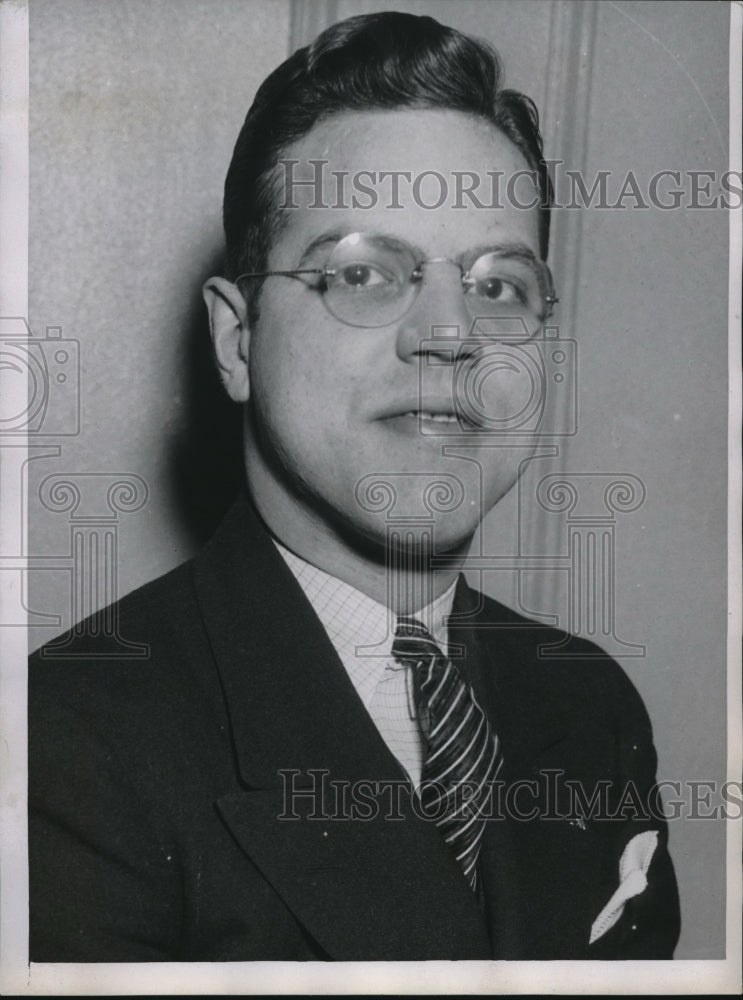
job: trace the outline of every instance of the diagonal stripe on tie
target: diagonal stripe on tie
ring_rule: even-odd
[[[502,762],[498,739],[480,706],[470,685],[464,680],[455,666],[442,652],[426,629],[416,618],[399,617],[391,654],[412,669],[414,696],[419,723],[426,745],[422,771],[420,795],[425,814],[436,819],[436,824],[453,852],[472,888],[476,888],[478,855],[485,822],[484,816],[494,780]]]

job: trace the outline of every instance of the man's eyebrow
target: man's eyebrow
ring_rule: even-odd
[[[321,234],[311,241],[302,253],[297,266],[302,267],[313,254],[317,250],[327,245],[335,244],[347,234],[341,231],[332,230]]]
[[[363,236],[373,239],[376,243],[393,250],[407,249],[412,250],[415,257],[423,260],[426,256],[420,248],[403,239],[393,237],[389,235],[372,231],[368,232],[350,228],[329,230],[320,234],[309,243],[302,254],[298,266],[302,266],[317,250],[325,246],[335,245],[346,237],[356,232]]]
[[[539,259],[534,251],[527,244],[516,242],[501,243],[482,244],[468,249],[461,257],[462,261],[466,260],[471,264],[479,257],[485,254],[494,253],[502,257],[519,259],[531,264],[536,265]]]
[[[505,258],[518,259],[535,266],[539,259],[533,249],[526,244],[518,242],[509,242],[503,243],[494,242],[476,245],[464,251],[457,259],[468,266],[483,254],[494,253]],[[316,251],[326,246],[333,246],[356,230],[350,229],[333,229],[320,234],[311,241],[302,253],[297,266],[302,267]],[[379,244],[393,250],[410,249],[419,261],[429,259],[422,249],[405,240],[381,233],[370,232],[366,233],[362,232],[361,235],[367,236]]]

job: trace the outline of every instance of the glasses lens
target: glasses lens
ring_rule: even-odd
[[[508,257],[492,252],[478,258],[468,273],[469,283],[465,296],[470,314],[476,322],[475,330],[479,335],[501,341],[517,342],[530,339],[536,334],[549,312],[545,298],[548,280],[539,263],[516,257]]]
[[[344,323],[360,327],[380,327],[393,322],[404,314],[415,296],[416,288],[412,275],[416,265],[414,257],[409,250],[392,242],[362,234],[351,234],[339,242],[334,248],[326,264],[325,302],[330,312]]]

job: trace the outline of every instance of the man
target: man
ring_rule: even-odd
[[[146,661],[93,655],[92,628],[79,628],[59,661],[49,648],[34,658],[30,690],[30,784],[31,960],[39,961],[669,958],[678,935],[678,902],[663,820],[652,794],[655,764],[650,725],[640,699],[618,666],[590,644],[575,640],[575,660],[545,659],[541,649],[561,636],[471,591],[458,574],[473,534],[487,511],[512,487],[532,448],[499,433],[519,404],[519,372],[503,360],[535,336],[557,300],[546,263],[550,191],[533,104],[501,87],[497,60],[486,46],[428,19],[389,13],[358,17],[334,26],[276,70],[261,86],[237,143],[224,192],[228,271],[204,286],[216,359],[226,390],[243,407],[246,491],[198,559],[128,596],[116,608],[123,635],[150,648]],[[519,183],[519,197],[487,204],[467,191],[494,177]]]

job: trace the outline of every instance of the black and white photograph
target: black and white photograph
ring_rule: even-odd
[[[1,633],[0,988],[13,995],[275,993],[738,993],[741,987],[741,207],[741,6],[718,0],[5,0],[0,1],[0,623]]]

